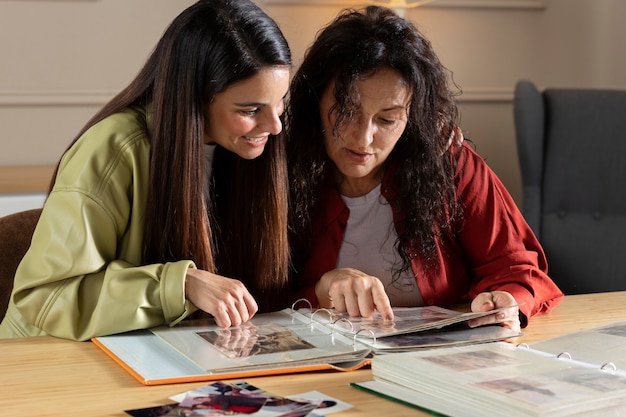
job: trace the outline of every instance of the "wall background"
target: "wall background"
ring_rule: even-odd
[[[512,101],[515,82],[521,78],[531,79],[541,87],[591,87],[626,88],[626,55],[623,51],[626,38],[626,26],[621,23],[626,13],[626,2],[622,0],[436,0],[428,6],[405,10],[405,16],[414,21],[432,42],[442,61],[454,73],[454,79],[464,93],[459,97],[463,130],[510,190],[517,202],[521,204],[521,187],[514,132]],[[135,75],[169,22],[194,0],[0,0],[0,166],[55,164],[67,145],[85,121]],[[333,18],[342,7],[365,4],[356,0],[310,0],[255,0],[279,23],[291,45],[296,66],[319,28]]]

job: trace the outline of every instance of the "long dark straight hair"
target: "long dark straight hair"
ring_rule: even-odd
[[[214,200],[215,188],[204,189],[204,134],[207,123],[206,110],[213,97],[233,84],[256,75],[264,68],[275,66],[292,66],[291,53],[286,40],[275,22],[257,6],[249,0],[200,0],[182,12],[168,27],[144,66],[133,81],[89,120],[74,141],[93,125],[124,108],[135,105],[150,105],[153,113],[153,124],[149,127],[151,144],[149,191],[145,216],[144,259],[146,263],[175,261],[185,259],[193,260],[199,268],[236,278],[259,290],[282,286],[286,283],[289,258],[287,231],[287,200],[288,188],[283,136],[270,138],[263,154],[254,160],[245,160],[223,149],[216,150],[213,182],[220,191],[219,200]],[[215,221],[224,222],[217,228]]]

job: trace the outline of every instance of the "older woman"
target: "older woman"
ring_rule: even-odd
[[[411,23],[385,8],[372,6],[360,11],[346,11],[320,32],[291,83],[288,123],[288,157],[291,175],[294,264],[299,293],[323,307],[332,307],[355,315],[370,316],[375,309],[385,317],[393,318],[392,306],[446,305],[471,301],[471,310],[482,311],[508,306],[512,307],[492,316],[476,320],[472,326],[496,322],[517,331],[532,315],[549,312],[564,296],[548,276],[544,252],[502,183],[463,138],[456,123],[457,108],[447,82],[447,75],[430,44]]]

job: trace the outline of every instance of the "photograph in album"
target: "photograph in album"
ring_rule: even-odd
[[[332,309],[321,309],[314,311],[311,316],[314,320],[331,325],[339,332],[355,335],[360,338],[379,338],[443,328],[454,325],[458,328],[469,328],[466,324],[469,320],[491,315],[508,308],[513,308],[518,306],[505,307],[484,312],[461,312],[436,306],[425,306],[421,307],[393,307],[394,320],[384,320],[376,310],[371,317],[352,317],[347,313],[340,313]]]

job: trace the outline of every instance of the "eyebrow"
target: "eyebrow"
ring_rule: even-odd
[[[395,106],[390,107],[386,108],[380,110],[383,112],[385,112],[400,109],[404,110],[405,109],[409,106],[407,105],[397,105]]]
[[[260,102],[241,102],[239,103],[234,103],[234,105],[241,107],[262,107],[270,105],[268,104],[270,103]],[[286,94],[280,99],[285,100],[287,96],[287,94]]]
[[[244,102],[240,103],[235,103],[233,104],[239,107],[261,107],[269,105],[267,103],[255,102]]]

